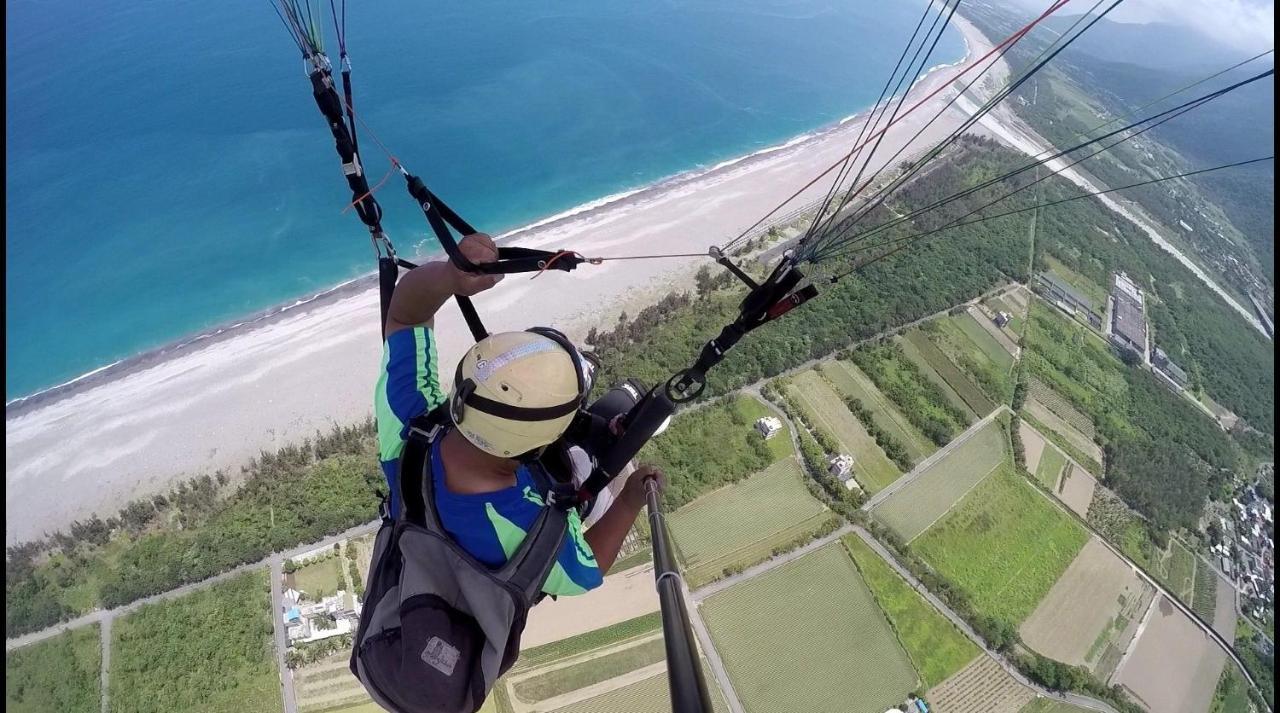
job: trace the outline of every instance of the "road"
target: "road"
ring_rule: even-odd
[[[689,613],[691,625],[699,642],[702,652],[706,657],[715,678],[729,706],[731,713],[746,713],[737,695],[723,662],[716,649],[695,602],[681,576],[681,589],[685,602],[686,609]]]
[[[921,461],[907,474],[897,479],[890,485],[866,501],[861,509],[868,512],[885,500],[908,485],[920,476],[924,471],[962,445],[1003,413],[1013,413],[1007,406],[1002,404],[986,416],[972,425],[962,433],[933,454]]]
[[[1098,195],[1097,200],[1126,219],[1142,231],[1158,246],[1176,259],[1252,326],[1270,340],[1271,335],[1253,310],[1246,308],[1237,301],[1195,262],[1164,238],[1151,220],[1139,215],[1137,210],[1124,205],[1116,197],[1109,195]],[[1004,142],[1034,158],[1054,151],[1052,144],[1041,137],[1023,122],[1007,107],[1000,107],[980,120],[980,124]],[[1067,162],[1060,158],[1044,162],[1047,168],[1087,191],[1095,192],[1101,189],[1078,169],[1067,167]],[[978,108],[969,97],[961,95],[955,105],[963,112],[972,116]]]
[[[207,579],[185,585],[173,590],[141,599],[123,606],[107,610],[99,609],[71,620],[34,632],[6,640],[6,652],[58,635],[65,631],[96,623],[100,624],[108,618],[125,615],[145,605],[176,598],[232,578],[249,571],[268,566],[274,561],[296,556],[314,549],[330,546],[340,541],[376,531],[380,521],[374,521],[347,530],[316,543],[311,543],[273,554],[259,561],[242,565]]]
[[[1007,673],[1021,684],[1034,690],[1041,695],[1049,698],[1061,700],[1076,706],[1104,713],[1120,713],[1105,702],[1077,694],[1055,692],[1044,688],[1027,678],[999,653],[987,647],[985,641],[958,615],[926,588],[907,570],[868,532],[861,527],[851,526],[849,529],[856,533],[859,537],[938,611],[945,616],[962,631],[989,656],[1000,664]]]
[[[276,653],[278,669],[280,675],[283,695],[284,713],[297,713],[296,695],[294,687],[292,670],[285,664],[285,656],[288,646],[283,618],[282,585],[284,557],[278,557],[271,560],[269,567],[271,595],[271,612],[273,627],[274,648]]]
[[[693,592],[691,596],[695,602],[699,602],[745,580],[756,577],[834,542],[844,535],[854,531],[854,526],[846,524],[830,534],[788,552],[746,569],[739,573],[716,581]]]

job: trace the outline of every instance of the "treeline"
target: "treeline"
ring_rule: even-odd
[[[737,396],[706,407],[680,413],[662,436],[646,445],[639,458],[663,469],[667,477],[664,500],[668,508],[675,509],[706,492],[737,481],[765,468],[773,461],[772,455],[763,437],[753,426],[749,418],[737,408],[737,399],[747,397]]]
[[[905,473],[912,469],[912,462],[903,444],[873,421],[873,415],[861,400],[855,397],[846,397],[846,405],[889,458]]]
[[[145,712],[208,710],[280,710],[279,676],[271,643],[273,627],[268,582],[264,571],[246,574],[171,601],[148,605],[114,623],[110,675],[110,699],[113,710]]]
[[[374,519],[378,502],[377,490],[386,488],[376,460],[372,419],[260,456],[242,470],[243,482],[230,493],[213,485],[226,479],[205,476],[178,486],[171,493],[130,503],[116,516],[103,520],[96,516],[64,533],[57,533],[45,539],[8,548],[6,563],[6,629],[8,637],[37,630],[98,607],[112,608],[263,559],[269,554],[310,542]]]
[[[300,666],[317,662],[340,651],[351,651],[353,643],[352,634],[342,634],[311,642],[302,642],[295,644],[289,648],[285,655],[285,663],[288,668],[295,669]]]
[[[876,344],[864,346],[841,355],[851,360],[874,381],[877,387],[898,406],[909,421],[938,446],[944,446],[956,434],[964,430],[968,422],[967,415],[949,401],[939,385],[928,379],[904,353],[901,346],[889,339]]]
[[[871,265],[834,284],[822,281],[818,298],[755,331],[741,341],[709,375],[708,396],[715,396],[778,374],[805,361],[825,355],[975,297],[1009,280],[1028,278],[1026,220],[1010,217],[948,231]],[[685,297],[670,296],[666,304],[641,317],[596,330],[590,340],[605,365],[602,384],[633,376],[651,384],[661,383],[693,362],[702,346],[735,317],[744,292],[726,271],[708,273],[708,280],[727,289],[700,288],[683,307]],[[928,176],[909,185],[911,195],[894,204],[897,211],[932,202],[988,176],[990,146],[979,139],[967,138],[935,164]],[[885,232],[885,240],[910,236],[920,226],[901,225]],[[834,258],[824,263],[824,271],[835,272],[850,263]],[[972,207],[992,197],[988,191],[978,191],[965,206]]]

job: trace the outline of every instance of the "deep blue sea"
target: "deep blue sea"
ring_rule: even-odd
[[[340,214],[348,199],[330,137],[311,99],[301,60],[266,0],[7,0],[6,400],[26,395],[118,360],[366,273],[374,268],[367,233],[352,214]],[[393,152],[478,227],[496,233],[601,197],[767,147],[869,107],[924,6],[922,0],[757,0],[513,2],[412,0],[352,0],[347,9],[347,40],[356,69],[356,108]],[[431,249],[423,219],[395,177],[380,193],[389,234],[403,253]],[[929,63],[953,62],[963,55],[963,40],[950,31]],[[366,135],[361,146],[374,180],[389,166]]]

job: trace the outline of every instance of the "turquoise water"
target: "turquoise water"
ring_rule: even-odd
[[[6,400],[28,394],[120,359],[368,272],[374,267],[366,233],[354,215],[339,213],[348,199],[330,139],[311,99],[301,62],[266,0],[118,0],[22,2],[7,2]],[[687,2],[466,2],[383,0],[348,5],[348,40],[356,70],[356,107],[398,157],[480,228],[496,233],[588,201],[773,145],[869,106],[924,6],[919,0],[738,0]],[[380,193],[389,234],[403,252],[430,249],[425,224],[396,179]],[[929,63],[951,62],[963,56],[963,41],[952,31]],[[370,173],[379,178],[389,165],[365,135],[362,145]]]

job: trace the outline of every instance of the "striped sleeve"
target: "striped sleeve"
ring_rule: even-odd
[[[399,458],[407,438],[409,421],[443,403],[445,396],[440,386],[436,345],[433,331],[425,326],[396,331],[385,342],[382,363],[374,397],[379,446],[380,461],[393,461]]]

